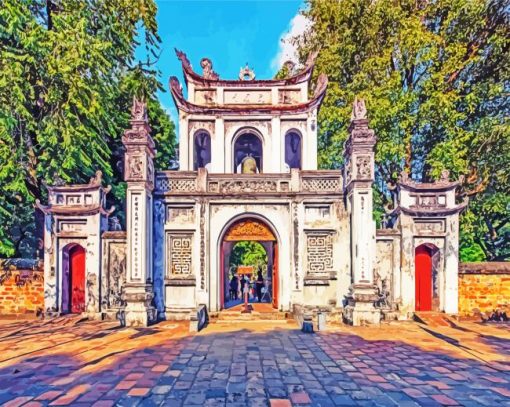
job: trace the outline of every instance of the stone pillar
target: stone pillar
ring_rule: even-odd
[[[124,179],[127,183],[126,223],[127,227],[127,274],[123,295],[126,303],[124,311],[124,323],[128,326],[147,326],[156,319],[156,311],[152,303],[154,297],[152,281],[152,192],[154,188],[154,143],[150,135],[150,130],[145,103],[134,99],[132,111],[131,128],[125,132],[122,140],[126,150],[124,164]]]
[[[374,281],[374,271],[376,247],[376,229],[373,217],[373,198],[372,187],[374,180],[374,150],[376,139],[373,130],[369,129],[364,100],[355,98],[353,112],[349,129],[349,137],[345,146],[344,156],[345,160],[344,175],[344,191],[351,220],[351,286],[343,316],[345,321],[353,325],[361,325],[365,323],[380,323],[380,310],[375,308],[374,303],[377,299],[376,288]]]

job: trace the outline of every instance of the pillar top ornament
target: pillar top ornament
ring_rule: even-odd
[[[351,116],[351,120],[348,131],[349,131],[349,136],[346,142],[344,154],[346,156],[350,155],[355,145],[359,149],[373,149],[376,143],[376,139],[374,131],[369,128],[369,122],[367,118],[367,110],[365,100],[356,96],[353,103],[353,107]]]
[[[360,120],[367,120],[367,111],[364,99],[360,98],[356,96],[353,103],[353,108],[351,116],[351,121]]]
[[[148,147],[151,153],[154,154],[154,149],[155,147],[154,142],[150,134],[151,130],[149,123],[147,109],[147,105],[145,101],[141,99],[137,99],[136,95],[133,99],[133,103],[131,109],[131,116],[130,120],[131,128],[126,130],[122,139],[123,144],[128,148],[131,146],[140,146],[144,145]]]

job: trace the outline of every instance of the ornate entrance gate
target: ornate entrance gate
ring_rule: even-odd
[[[234,223],[229,227],[224,236],[221,243],[220,248],[220,308],[223,309],[225,305],[225,294],[228,290],[229,280],[224,276],[228,276],[229,260],[230,253],[235,243],[242,241],[255,241],[261,244],[265,249],[268,255],[268,278],[271,274],[271,280],[270,285],[272,293],[272,304],[274,308],[278,308],[278,244],[275,235],[266,223],[256,218],[245,218]]]

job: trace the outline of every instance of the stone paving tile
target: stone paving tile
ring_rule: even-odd
[[[222,329],[212,326],[198,335],[188,335],[186,325],[163,323],[147,329],[118,329],[112,324],[90,322],[68,326],[59,326],[33,321],[26,327],[3,325],[6,330],[0,333],[0,404],[8,406],[46,406],[50,405],[103,406],[362,406],[510,406],[510,334],[506,328],[472,326],[458,333],[459,347],[430,334],[415,324],[401,325],[392,334],[390,328],[342,328],[310,335],[301,333],[292,325],[268,325],[261,329],[247,325],[245,329]],[[445,328],[440,335],[456,335]]]

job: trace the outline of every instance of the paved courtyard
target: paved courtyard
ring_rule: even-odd
[[[442,405],[485,406],[510,406],[510,330],[508,326],[464,323],[449,327],[431,327],[411,322],[372,327],[355,328],[340,326],[315,334],[302,334],[293,321],[240,323],[236,325],[215,323],[199,334],[189,335],[186,324],[167,322],[145,329],[120,329],[116,323],[81,321],[67,318],[56,321],[0,321],[0,404],[7,406],[71,405],[76,406],[132,406],[136,405],[201,406],[245,405],[252,406],[350,406],[438,406]]]

